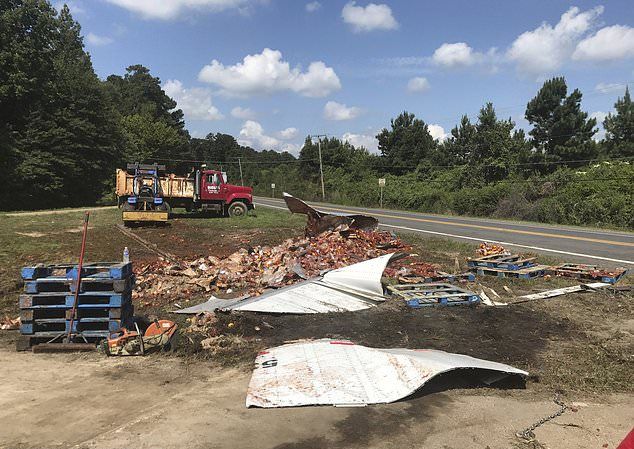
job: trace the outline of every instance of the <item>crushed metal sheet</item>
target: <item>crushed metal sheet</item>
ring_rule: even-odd
[[[527,372],[504,364],[436,350],[380,349],[357,345],[349,341],[324,339],[288,344],[263,351],[256,358],[254,371],[247,391],[246,406],[269,408],[315,405],[358,406],[393,402],[409,396],[438,374],[458,369],[475,369],[474,374],[484,381],[496,381],[510,374],[528,376]]]
[[[313,236],[321,233],[327,230],[332,230],[342,225],[346,225],[351,229],[358,229],[366,231],[372,231],[378,228],[378,218],[360,214],[342,214],[330,213],[319,211],[301,200],[285,192],[284,191],[283,197],[289,210],[293,213],[298,213],[307,215],[306,235]]]
[[[381,277],[387,265],[392,259],[399,257],[399,253],[392,253],[328,272],[322,277],[312,279],[298,283],[294,285],[265,293],[260,296],[244,299],[226,300],[213,297],[208,301],[192,308],[179,310],[175,312],[183,314],[192,313],[198,313],[202,311],[227,310],[273,313],[306,314],[364,310],[375,306],[380,302],[385,301]]]
[[[545,299],[562,295],[584,291],[598,289],[612,286],[608,283],[599,282],[595,283],[582,284],[574,286],[557,289],[521,296],[518,299],[522,302],[534,300]]]

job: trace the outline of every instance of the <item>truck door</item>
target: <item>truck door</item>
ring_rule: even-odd
[[[212,173],[205,173],[202,178],[201,195],[203,201],[222,201],[224,198],[224,185],[222,177],[217,171]]]

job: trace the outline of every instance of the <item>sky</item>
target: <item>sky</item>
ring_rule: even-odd
[[[523,117],[526,105],[546,78],[564,75],[570,90],[577,87],[584,93],[582,108],[601,122],[627,86],[634,87],[634,4],[631,0],[566,2],[557,0],[511,1],[446,0],[442,2],[399,0],[352,1],[324,0],[68,0],[71,11],[82,26],[83,38],[99,77],[124,73],[127,65],[142,64],[161,80],[162,86],[184,112],[187,128],[195,138],[218,132],[235,135],[240,143],[259,149],[298,152],[307,135],[327,134],[376,151],[376,134],[404,109],[426,121],[433,136],[442,141],[465,113],[474,119],[485,102],[493,102],[500,118],[511,118],[518,128],[530,129]]]

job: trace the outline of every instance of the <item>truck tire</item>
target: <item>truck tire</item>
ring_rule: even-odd
[[[230,217],[242,217],[246,216],[247,212],[247,207],[244,203],[240,201],[236,201],[230,205],[228,209],[228,213]]]

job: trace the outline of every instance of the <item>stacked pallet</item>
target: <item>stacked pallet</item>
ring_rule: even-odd
[[[18,343],[18,349],[26,349],[34,344],[50,340],[68,332],[71,325],[70,319],[74,303],[78,272],[78,266],[70,264],[24,267],[21,272],[24,283],[24,294],[20,295],[19,301],[21,324],[20,329],[21,339]],[[110,333],[118,331],[122,327],[128,327],[132,325],[134,311],[131,299],[131,294],[134,283],[131,263],[96,263],[83,266],[76,316],[72,325],[72,331],[81,335],[89,341],[97,341],[108,337]]]
[[[511,277],[527,279],[544,276],[548,266],[542,265],[535,263],[535,258],[525,258],[519,255],[507,254],[493,254],[478,258],[468,259],[468,265],[469,269],[479,275],[491,275],[499,277]]]
[[[477,294],[453,285],[445,283],[421,283],[419,284],[401,284],[388,286],[388,290],[405,301],[408,306],[414,308],[419,308],[431,306],[445,306],[468,305],[474,305],[479,303],[481,299]]]

